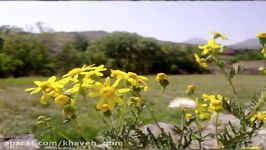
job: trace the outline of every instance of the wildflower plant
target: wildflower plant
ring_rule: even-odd
[[[204,123],[208,122],[213,115],[215,118],[215,136],[218,150],[223,148],[230,149],[246,149],[257,146],[251,144],[250,140],[262,126],[266,121],[266,112],[261,110],[266,100],[266,90],[264,89],[253,98],[247,108],[239,103],[238,93],[233,83],[233,77],[239,72],[233,69],[229,70],[225,69],[224,62],[219,58],[219,54],[224,53],[225,47],[217,42],[219,40],[228,40],[227,36],[218,32],[211,32],[212,38],[204,45],[198,47],[200,52],[194,54],[195,60],[202,68],[207,69],[209,63],[213,63],[220,69],[232,90],[235,97],[231,98],[215,93],[202,93],[200,97],[194,96],[196,89],[196,85],[188,85],[186,91],[187,97],[178,97],[173,99],[169,104],[170,109],[181,114],[178,123],[174,125],[173,129],[174,133],[178,135],[178,139],[174,139],[172,134],[166,132],[159,124],[154,112],[161,100],[165,91],[170,83],[165,73],[158,73],[155,78],[161,88],[160,96],[153,101],[147,101],[143,95],[149,88],[147,83],[148,78],[133,72],[126,72],[119,70],[109,70],[103,65],[98,66],[92,65],[79,68],[74,68],[61,77],[52,76],[47,81],[34,81],[35,87],[25,89],[31,94],[40,94],[40,104],[54,103],[60,108],[65,119],[64,123],[71,123],[76,130],[80,137],[76,139],[72,139],[51,124],[54,118],[50,118],[43,116],[38,117],[38,124],[47,129],[52,130],[64,139],[73,141],[81,139],[87,141],[87,136],[77,121],[79,109],[77,105],[82,99],[95,107],[95,111],[99,112],[103,121],[107,128],[100,132],[100,136],[103,140],[114,141],[122,141],[124,144],[114,148],[139,149],[144,149],[150,146],[160,149],[180,149],[191,148],[193,141],[198,143],[197,149],[205,149],[203,142],[209,135],[204,135],[202,131],[204,127]],[[231,114],[240,120],[240,128],[237,128],[229,121],[223,130],[219,132],[219,115],[221,112]],[[149,113],[155,124],[160,131],[159,135],[155,135],[150,128],[147,128],[148,133],[146,133],[140,128],[143,126],[142,113]],[[262,54],[266,56],[265,48],[266,42],[266,33],[260,33],[256,35],[262,46]],[[266,69],[262,65],[264,73]],[[232,132],[228,132],[229,127]]]

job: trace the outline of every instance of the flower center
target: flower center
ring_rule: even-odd
[[[115,94],[115,89],[111,87],[107,87],[101,90],[101,95],[106,98],[112,98]]]
[[[60,95],[55,98],[55,103],[60,104],[58,105],[62,106],[66,105],[70,103],[70,98],[68,96],[64,95]]]

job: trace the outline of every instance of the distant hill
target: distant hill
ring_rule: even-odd
[[[261,46],[258,39],[254,38],[251,38],[246,40],[233,44],[227,46],[227,47],[234,50],[247,49],[252,49],[257,50],[261,48]],[[204,39],[199,37],[195,37],[191,38],[182,42],[183,43],[196,45],[205,44],[207,43],[207,40]]]
[[[182,42],[183,43],[191,44],[196,45],[206,44],[207,42],[207,40],[197,37],[192,37],[194,38],[191,38],[187,40]]]
[[[253,49],[257,50],[261,48],[260,43],[259,45],[259,40],[255,38],[251,38],[246,40],[227,46],[232,49]]]
[[[54,32],[50,34],[56,35],[57,39],[55,43],[57,43],[54,45],[57,45],[55,49],[59,49],[57,48],[64,43],[69,41],[73,41],[76,35],[80,35],[85,37],[89,39],[87,40],[94,40],[110,34],[110,32],[102,31],[89,31],[71,32],[65,32],[62,31],[58,32]],[[259,50],[261,47],[257,38],[251,38],[246,40],[233,44],[226,46],[231,50],[252,49]],[[176,42],[157,40],[156,38],[148,37],[143,37],[146,38],[151,38],[155,40],[160,43],[173,43],[179,45],[179,46],[184,45],[199,45],[206,44],[208,41],[202,38],[198,37],[194,37],[189,39],[182,42]]]
[[[104,31],[91,31],[73,32],[63,32],[59,31],[61,32],[52,32],[47,34],[50,36],[50,40],[49,42],[43,41],[46,46],[53,51],[57,52],[64,43],[73,41],[77,35],[83,36],[89,40],[95,40],[104,36],[111,33],[109,33]],[[42,39],[41,38],[42,35],[38,33],[34,35],[38,38]]]
[[[73,40],[76,35],[78,34],[86,37],[90,40],[94,40],[95,39],[100,38],[110,33],[106,32],[107,31],[83,31],[81,32],[56,32],[54,33],[59,35],[62,36],[68,40]]]

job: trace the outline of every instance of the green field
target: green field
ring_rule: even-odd
[[[36,125],[36,118],[40,115],[45,115],[55,119],[54,123],[63,131],[72,137],[77,135],[70,124],[64,124],[62,123],[64,119],[62,115],[62,110],[53,103],[43,106],[38,102],[38,96],[29,96],[23,89],[34,86],[32,82],[34,80],[46,80],[42,77],[27,77],[29,78],[7,79],[0,79],[0,136],[21,135],[21,134],[34,133],[39,140],[57,140],[60,138],[51,132],[44,132],[45,130]],[[168,76],[170,83],[161,101],[160,107],[156,108],[155,114],[159,121],[169,122],[173,123],[177,121],[177,115],[178,111],[168,108],[166,108],[169,101],[176,97],[180,97],[185,96],[186,85],[193,84],[197,86],[195,96],[198,96],[202,93],[217,94],[221,94],[228,97],[233,97],[230,86],[225,80],[223,75],[177,75],[175,76]],[[81,125],[83,129],[87,134],[89,138],[95,137],[100,128],[105,128],[100,118],[100,113],[96,112],[94,107],[95,101],[92,100],[89,105],[81,100],[79,101],[80,109],[78,116],[78,121]],[[265,76],[255,75],[238,75],[233,80],[237,90],[240,99],[243,104],[251,99],[253,93],[265,87],[266,80]],[[154,80],[154,76],[148,76],[150,79],[148,83],[149,87],[149,91],[145,94],[145,98],[149,101],[154,101],[159,95],[160,88],[159,83]],[[144,122],[151,121],[151,116],[147,112],[144,116]]]

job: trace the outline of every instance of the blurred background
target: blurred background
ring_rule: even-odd
[[[226,52],[222,56],[228,66],[235,63],[243,65],[248,68],[247,72],[252,73],[257,71],[256,67],[263,64],[262,57],[258,52],[260,49],[259,41],[255,38],[256,33],[264,31],[266,24],[264,17],[266,4],[265,2],[159,2],[152,3],[150,2],[142,2],[138,3],[130,2],[54,2],[1,2],[0,11],[1,22],[0,27],[0,77],[13,77],[60,74],[74,67],[79,67],[85,64],[105,64],[108,68],[121,69],[127,71],[133,71],[142,74],[154,74],[158,72],[164,72],[170,74],[182,74],[216,72],[215,68],[210,67],[209,70],[201,70],[194,61],[192,54],[199,51],[196,45],[205,44],[210,37],[209,31],[218,31],[228,35],[229,40],[221,43],[227,46]]]

